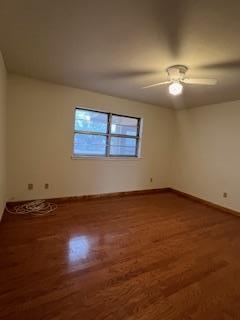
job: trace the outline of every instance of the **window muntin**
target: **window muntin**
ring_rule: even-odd
[[[140,119],[121,115],[114,114],[79,108],[75,108],[74,136],[74,140],[73,155],[77,157],[138,157],[139,150],[140,128]]]

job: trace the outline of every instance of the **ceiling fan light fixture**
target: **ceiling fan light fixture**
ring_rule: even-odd
[[[169,93],[172,95],[177,96],[175,95],[179,95],[181,94],[183,90],[183,86],[180,82],[176,81],[174,81],[174,82],[170,84],[168,90],[169,88]]]

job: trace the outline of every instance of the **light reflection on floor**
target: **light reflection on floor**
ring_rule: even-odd
[[[87,258],[89,252],[90,246],[90,242],[87,236],[76,236],[72,238],[71,238],[68,243],[68,257],[69,263],[75,263]]]

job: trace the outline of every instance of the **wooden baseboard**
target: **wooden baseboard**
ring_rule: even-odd
[[[211,207],[217,209],[226,213],[230,213],[231,214],[239,217],[240,216],[240,212],[222,206],[206,200],[200,198],[184,192],[171,188],[169,188],[169,191],[174,193],[178,195],[192,200],[202,204],[206,206]]]
[[[88,195],[75,196],[65,197],[55,198],[45,199],[48,201],[55,203],[62,203],[66,202],[79,201],[95,199],[99,199],[116,198],[128,196],[143,195],[159,193],[168,192],[170,191],[170,188],[159,188],[157,189],[138,190],[132,191],[118,192]],[[17,201],[12,202],[8,202],[7,205],[16,205],[25,203],[29,201],[34,201],[34,198],[33,200]]]
[[[159,189],[154,189],[140,190],[120,192],[86,195],[68,197],[64,197],[45,199],[54,203],[61,203],[77,201],[81,201],[97,199],[101,199],[116,198],[130,196],[143,195],[160,193],[167,192],[171,192],[183,197],[187,198],[202,204],[206,206],[214,208],[224,212],[232,214],[239,217],[240,216],[240,212],[222,206],[200,198],[184,192],[177,190],[173,188],[157,188]],[[22,201],[8,202],[7,205],[11,206],[25,203],[29,201],[35,201],[33,200],[29,200],[27,201]]]

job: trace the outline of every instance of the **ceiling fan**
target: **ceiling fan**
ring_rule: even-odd
[[[183,89],[183,84],[204,85],[216,85],[218,80],[214,79],[200,79],[186,78],[185,76],[188,69],[186,66],[182,65],[175,65],[170,67],[166,70],[170,79],[167,81],[165,81],[149,85],[142,87],[142,89],[152,88],[157,86],[169,84],[168,90],[171,95],[178,95],[182,93]]]

